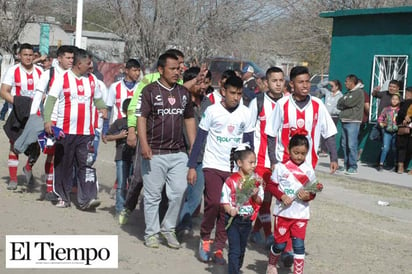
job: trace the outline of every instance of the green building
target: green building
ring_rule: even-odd
[[[345,77],[350,74],[355,74],[363,81],[365,90],[369,95],[375,86],[381,86],[383,90],[387,90],[389,81],[393,79],[401,81],[402,85],[402,91],[408,86],[412,85],[412,80],[408,79],[412,72],[409,66],[409,60],[412,53],[412,6],[371,9],[341,10],[330,12],[323,12],[319,15],[324,18],[333,18],[333,28],[331,45],[329,79],[337,79],[344,83]],[[363,142],[365,146],[362,160],[366,162],[377,162],[380,144],[364,138]],[[378,99],[370,97],[371,106],[369,118],[371,124],[375,123],[378,115],[377,111]]]

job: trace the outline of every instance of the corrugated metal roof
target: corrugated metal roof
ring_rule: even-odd
[[[402,7],[381,8],[361,9],[350,9],[346,10],[328,11],[322,12],[320,13],[320,17],[325,18],[331,18],[349,16],[373,15],[384,14],[408,13],[412,13],[412,6],[404,6]]]

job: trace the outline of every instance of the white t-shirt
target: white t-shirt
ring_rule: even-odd
[[[56,78],[49,91],[49,95],[57,98],[56,104],[58,105],[57,127],[61,128],[65,134],[88,135],[94,135],[93,110],[93,99],[103,98],[97,83],[97,78],[92,74],[87,75],[89,77],[83,76],[78,77],[70,70]]]
[[[286,194],[288,196],[295,199],[290,206],[285,206],[282,201],[277,200],[274,209],[274,215],[294,219],[310,219],[310,214],[309,203],[296,198],[298,192],[303,186],[302,182],[297,179],[296,173],[291,171],[286,165],[289,164],[295,165],[290,162],[285,164],[281,163],[276,165],[276,167],[272,174],[271,178],[274,183],[278,185],[279,190]],[[305,162],[298,167],[308,178],[309,182],[316,180],[315,173],[311,165]]]
[[[203,162],[203,168],[211,168],[223,171],[230,172],[230,155],[231,149],[242,143],[243,133],[248,133],[253,131],[253,126],[251,122],[251,117],[249,109],[241,103],[231,114],[227,109],[223,107],[221,103],[217,103],[208,107],[202,117],[199,126],[202,130],[208,131]]]
[[[287,149],[289,144],[291,129],[305,128],[308,133],[307,139],[308,138],[310,147],[306,158],[306,162],[311,163],[314,169],[315,168],[318,160],[317,152],[320,144],[320,137],[327,138],[337,134],[337,129],[332,119],[323,103],[320,99],[311,96],[309,101],[302,110],[297,106],[292,96],[288,96],[279,99],[272,113],[268,118],[265,129],[265,133],[270,136],[276,137],[276,159],[280,162],[285,162],[290,158]]]
[[[254,98],[249,105],[249,108],[251,112],[252,123],[255,127],[254,142],[254,149],[256,156],[257,161],[256,166],[260,167],[271,168],[271,165],[268,153],[267,136],[265,133],[265,129],[268,117],[271,115],[276,104],[277,103],[273,100],[265,93],[261,112],[258,114],[257,98]]]

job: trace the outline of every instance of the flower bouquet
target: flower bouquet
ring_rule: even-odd
[[[258,182],[262,183],[262,178],[253,174],[245,176],[239,183],[237,188],[236,189],[236,206],[238,209],[244,205],[250,199],[253,194],[254,190],[256,187],[256,182]],[[228,221],[228,223],[225,229],[227,230],[230,226],[235,216],[231,216]]]
[[[300,190],[300,189],[304,189],[303,190],[314,194],[322,191],[323,189],[323,184],[321,183],[317,180],[314,180],[307,183],[301,188],[295,192],[295,197],[296,199],[298,194]]]

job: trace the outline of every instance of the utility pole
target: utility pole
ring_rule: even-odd
[[[83,19],[83,0],[77,0],[77,6],[76,25],[75,47],[81,48],[82,29]]]

